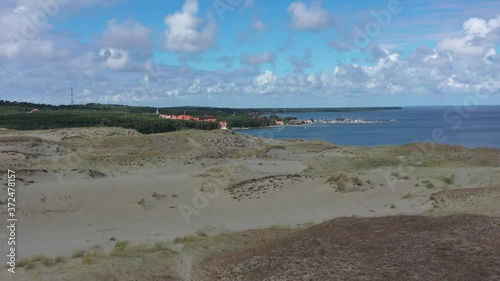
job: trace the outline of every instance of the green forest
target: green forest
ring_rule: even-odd
[[[162,133],[186,129],[213,130],[219,128],[218,123],[176,120],[160,119],[155,113],[157,108],[149,107],[101,104],[69,105],[59,105],[39,104],[23,102],[15,102],[0,100],[0,127],[11,129],[27,130],[84,127],[118,127],[134,129],[144,134]],[[185,114],[201,118],[207,115],[220,121],[226,121],[230,127],[256,127],[269,126],[276,120],[289,120],[293,118],[282,118],[276,115],[280,113],[317,112],[336,112],[378,110],[393,110],[402,109],[397,107],[357,108],[304,108],[282,109],[256,108],[231,108],[197,107],[188,106],[186,107],[167,107],[158,109],[161,114],[177,115]],[[27,112],[36,108],[40,111],[28,114]]]
[[[144,134],[162,133],[186,129],[211,130],[220,128],[218,123],[177,120],[161,119],[155,114],[157,108],[93,104],[69,106],[68,105],[60,106],[16,102],[0,101],[0,127],[21,130],[30,130],[83,127],[118,127],[134,129]],[[220,108],[201,108],[185,107],[183,108],[171,108],[158,110],[163,114],[186,114],[195,117],[202,117],[208,114],[220,121],[227,121],[230,127],[256,127],[269,125],[271,121],[269,118],[257,118],[246,111]],[[40,110],[29,114],[27,112],[35,108]]]

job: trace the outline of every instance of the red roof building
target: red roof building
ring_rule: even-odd
[[[223,121],[219,122],[220,129],[226,130],[227,128],[228,130],[228,123],[226,121]]]

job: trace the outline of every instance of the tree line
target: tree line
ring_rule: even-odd
[[[42,111],[30,114],[24,113],[0,114],[0,127],[11,129],[24,130],[37,130],[63,128],[88,127],[118,127],[134,129],[141,133],[146,134],[163,133],[186,129],[212,130],[218,128],[218,123],[201,122],[177,120],[172,120],[160,119],[155,115],[138,114],[130,113],[98,112],[76,110],[72,110]]]

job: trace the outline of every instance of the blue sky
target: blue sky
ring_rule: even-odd
[[[114,0],[110,1],[88,0],[8,0],[0,3],[0,28],[10,31],[0,35],[0,99],[63,104],[69,102],[69,88],[74,86],[76,103],[93,102],[159,106],[200,105],[241,107],[252,106],[261,107],[423,105],[457,105],[481,95],[480,104],[500,104],[500,67],[498,53],[500,49],[500,1],[439,1],[407,0],[343,1],[183,0],[161,1]]]

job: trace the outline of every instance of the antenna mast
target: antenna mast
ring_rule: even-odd
[[[71,87],[71,105],[74,105],[74,101],[73,96],[74,98],[73,93],[73,87]]]

